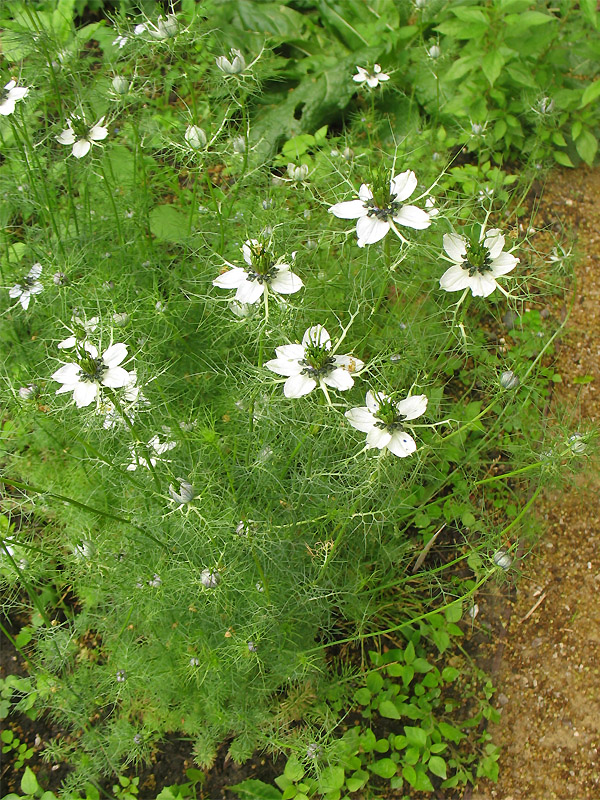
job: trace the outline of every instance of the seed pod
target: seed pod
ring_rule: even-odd
[[[492,559],[494,564],[500,568],[505,571],[509,569],[513,562],[513,560],[509,553],[503,548],[501,548],[495,552]]]

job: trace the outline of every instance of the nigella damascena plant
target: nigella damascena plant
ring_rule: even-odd
[[[72,153],[75,158],[83,158],[89,151],[94,143],[104,140],[108,135],[108,128],[103,125],[105,117],[101,117],[95,124],[91,125],[80,115],[72,115],[67,122],[67,129],[63,130],[60,135],[56,138],[59,143],[68,146],[72,146]]]
[[[162,457],[165,453],[173,449],[177,443],[169,440],[161,441],[159,436],[155,435],[148,442],[141,455],[135,445],[130,446],[132,461],[127,467],[127,471],[135,471],[140,465],[148,469],[153,469],[158,462],[166,462],[169,460]]]
[[[92,317],[88,320],[84,314],[81,318],[77,313],[73,312],[70,329],[72,331],[70,336],[63,340],[57,345],[59,349],[70,349],[75,347],[78,342],[82,343],[87,341],[88,336],[95,331],[99,323],[99,316]]]
[[[36,262],[31,268],[29,272],[21,281],[10,288],[9,293],[10,298],[14,299],[18,298],[23,310],[27,310],[32,296],[38,294],[43,290],[43,286],[39,279],[42,272],[42,265]]]
[[[226,75],[237,75],[243,72],[246,67],[245,59],[241,51],[237,49],[231,49],[229,59],[225,56],[220,56],[215,59],[217,67]]]
[[[78,408],[90,405],[96,398],[99,402],[102,387],[117,389],[124,387],[130,382],[131,374],[119,365],[127,358],[127,346],[123,343],[112,344],[100,357],[97,347],[86,341],[83,345],[76,344],[76,361],[65,364],[52,374],[52,379],[62,384],[55,394],[73,392],[73,400]]]
[[[380,83],[386,82],[390,79],[389,75],[383,72],[381,66],[375,63],[372,72],[366,69],[356,65],[357,73],[353,77],[354,82],[361,84],[366,84],[369,89],[377,88]]]
[[[179,23],[175,14],[168,14],[165,16],[159,15],[155,24],[149,20],[143,23],[138,24],[134,29],[134,34],[138,36],[146,34],[152,39],[156,41],[163,41],[175,37],[179,32]]]
[[[171,483],[169,486],[169,495],[176,505],[182,507],[189,504],[197,497],[198,493],[194,486],[188,481],[181,478],[177,478],[179,485],[179,492]]]
[[[350,355],[335,355],[329,333],[321,324],[308,328],[305,332],[301,344],[292,344],[276,347],[276,358],[266,362],[265,366],[272,371],[287,378],[284,384],[284,395],[289,398],[298,398],[308,394],[318,386],[327,394],[327,386],[343,391],[349,390],[354,384],[354,376],[364,368],[364,362]]]
[[[226,289],[236,289],[235,300],[244,304],[254,304],[270,290],[278,294],[286,295],[295,293],[303,287],[303,282],[291,269],[291,265],[280,260],[275,261],[273,255],[265,244],[255,239],[246,240],[242,248],[242,252],[246,267],[237,267],[233,265],[231,269],[223,273],[213,281],[213,285]]]
[[[378,242],[392,229],[402,242],[407,242],[396,226],[399,225],[420,230],[428,228],[431,223],[430,213],[413,205],[403,205],[403,201],[409,198],[414,192],[417,186],[417,179],[414,171],[408,170],[389,179],[381,175],[376,176],[371,184],[362,184],[358,193],[358,199],[335,204],[329,208],[329,212],[340,219],[357,219],[356,228],[359,247]]]
[[[398,402],[393,401],[390,397],[381,392],[373,392],[369,390],[366,395],[366,407],[354,407],[345,413],[346,418],[355,429],[367,433],[366,449],[375,448],[380,450],[387,449],[398,457],[403,458],[408,456],[415,452],[417,448],[414,438],[405,429],[407,423],[421,416],[425,413],[428,401],[425,395],[409,396]]]
[[[487,297],[497,288],[506,295],[506,291],[499,286],[496,279],[505,275],[513,270],[519,261],[510,251],[504,253],[505,238],[499,229],[491,229],[486,232],[482,224],[479,235],[468,239],[456,233],[444,234],[443,245],[447,255],[446,260],[452,262],[452,266],[440,278],[440,287],[446,291],[451,292],[470,289],[473,296]]]
[[[205,131],[197,125],[189,125],[186,129],[184,136],[186,142],[192,150],[199,150],[205,147],[207,143],[207,137]]]

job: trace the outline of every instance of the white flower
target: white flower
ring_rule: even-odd
[[[43,290],[43,284],[38,280],[42,271],[42,267],[40,263],[35,263],[27,275],[23,278],[22,282],[14,285],[9,291],[9,296],[13,299],[18,298],[21,305],[24,310],[28,309],[30,302],[31,296],[38,294]]]
[[[279,262],[274,262],[271,254],[265,246],[257,240],[253,239],[245,242],[242,248],[243,257],[248,267],[234,267],[213,280],[213,285],[226,289],[236,289],[235,300],[242,304],[253,304],[259,301],[267,289],[279,294],[292,294],[300,290],[303,286],[303,282],[296,274],[292,272],[290,264]]]
[[[71,322],[73,335],[62,341],[57,345],[59,349],[69,349],[76,346],[77,342],[85,342],[89,334],[93,333],[97,328],[99,321],[99,317],[95,316],[86,321],[85,316],[83,319],[74,313]]]
[[[443,245],[448,257],[453,264],[443,275],[440,280],[440,287],[448,292],[458,291],[470,288],[473,296],[488,297],[498,286],[496,279],[512,271],[520,260],[504,250],[505,238],[499,229],[491,229],[485,233],[483,227],[478,241],[469,241],[456,233],[444,234]]]
[[[296,165],[292,163],[288,163],[287,168],[288,177],[295,182],[300,182],[305,180],[308,175],[309,171],[308,165],[304,164]]]
[[[393,228],[397,235],[403,238],[395,228],[394,223],[415,229],[425,229],[431,225],[430,215],[425,211],[413,205],[401,205],[403,201],[409,198],[414,192],[417,186],[417,179],[414,172],[409,170],[392,178],[389,185],[389,193],[386,186],[377,191],[378,200],[375,200],[373,190],[366,184],[362,183],[358,195],[359,199],[336,204],[329,208],[329,212],[342,219],[357,219],[356,229],[359,247],[378,242]]]
[[[52,374],[52,379],[64,385],[55,392],[58,394],[72,392],[75,403],[78,408],[89,406],[98,395],[102,386],[114,389],[126,386],[130,380],[130,374],[123,367],[119,366],[127,356],[127,346],[122,343],[116,343],[112,345],[99,358],[97,348],[88,342],[80,349],[78,361],[65,364]]]
[[[405,422],[418,418],[424,413],[427,407],[427,399],[425,395],[410,396],[398,402],[394,402],[386,395],[380,392],[376,393],[368,391],[366,395],[366,407],[359,407],[353,408],[346,412],[345,416],[353,427],[367,434],[366,448],[387,448],[395,455],[402,458],[410,455],[416,451],[416,444],[412,436],[404,430]]]
[[[113,91],[118,95],[124,95],[128,93],[130,88],[130,82],[123,76],[117,75],[112,78],[111,84]]]
[[[159,436],[156,435],[149,440],[146,446],[146,451],[148,455],[140,456],[137,451],[135,446],[130,446],[133,462],[127,466],[127,471],[135,471],[138,466],[143,466],[148,469],[152,468],[160,461],[169,461],[159,457],[176,447],[177,442],[166,440],[162,443]]]
[[[158,41],[162,41],[176,36],[179,31],[179,24],[176,15],[169,13],[166,17],[160,15],[155,24],[148,20],[135,26],[134,30],[134,34],[138,36],[144,33],[148,33],[150,37]]]
[[[361,84],[366,83],[369,88],[376,88],[379,84],[379,83],[388,81],[390,76],[382,71],[380,64],[374,64],[373,73],[359,66],[356,66],[357,74],[353,75],[353,80],[356,82]]]
[[[123,391],[120,400],[120,408],[116,407],[112,400],[108,399],[101,400],[97,407],[97,414],[104,415],[103,428],[107,430],[113,428],[119,423],[123,422],[123,416],[126,415],[130,422],[133,422],[138,405],[147,404],[147,399],[141,392],[140,388],[137,384],[137,372],[134,370],[128,373],[129,378],[126,384],[122,387]]]
[[[427,54],[431,59],[435,59],[439,58],[441,54],[441,50],[439,46],[436,44],[434,44],[427,50]]]
[[[90,127],[82,116],[73,116],[68,121],[68,128],[60,133],[56,140],[61,144],[72,146],[72,154],[77,158],[83,158],[89,151],[93,143],[104,140],[108,134],[108,128],[103,125],[105,117],[101,117],[98,122]]]
[[[198,492],[192,484],[182,478],[178,478],[179,484],[180,484],[179,493],[177,493],[176,489],[171,483],[169,486],[169,493],[171,497],[176,504],[181,506],[189,504],[197,496]]]
[[[231,60],[223,56],[216,57],[216,65],[221,71],[228,75],[239,74],[246,68],[246,63],[243,55],[241,51],[236,49],[231,49],[230,54]]]
[[[320,324],[306,330],[301,344],[292,344],[276,347],[276,358],[266,362],[265,366],[277,374],[287,377],[284,386],[284,395],[289,398],[297,398],[308,394],[318,385],[326,392],[325,385],[344,391],[353,387],[354,381],[352,374],[360,372],[364,367],[364,362],[349,355],[333,355],[331,351],[331,339],[326,329]]]
[[[119,35],[112,41],[112,45],[114,46],[118,46],[119,49],[123,49],[123,48],[126,44],[128,40],[128,37],[123,35]]]
[[[219,573],[217,569],[206,569],[201,572],[200,581],[205,588],[215,588],[219,585],[221,578]]]
[[[0,94],[0,115],[7,116],[13,113],[15,109],[16,102],[25,98],[29,92],[29,88],[18,86],[16,80],[10,80],[4,87]]]
[[[204,147],[207,143],[207,136],[203,129],[195,125],[191,125],[187,127],[184,136],[185,140],[190,147],[195,150],[198,150]]]

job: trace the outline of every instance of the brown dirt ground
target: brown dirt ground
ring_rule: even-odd
[[[573,486],[562,491],[548,490],[536,507],[542,535],[535,549],[521,565],[523,573],[508,607],[511,616],[498,644],[501,660],[495,681],[502,714],[500,723],[489,727],[494,742],[502,746],[499,783],[481,782],[470,800],[600,800],[600,526],[600,474],[598,459],[584,454]],[[579,262],[576,267],[575,303],[560,345],[556,369],[564,380],[557,386],[549,419],[561,418],[571,429],[596,430],[600,421],[600,188],[600,170],[581,170],[576,172],[564,170],[552,174],[533,225],[557,230],[564,225],[575,234]],[[574,377],[592,375],[595,380],[585,385],[575,384]]]

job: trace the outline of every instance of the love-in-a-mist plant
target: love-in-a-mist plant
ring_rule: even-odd
[[[470,602],[485,581],[506,574],[495,553],[513,555],[528,493],[594,450],[591,433],[562,431],[555,443],[540,419],[556,328],[533,308],[534,297],[567,271],[566,249],[547,264],[528,246],[503,195],[459,190],[443,155],[434,160],[432,137],[396,80],[421,81],[423,75],[392,68],[379,43],[360,61],[334,23],[322,27],[320,14],[254,3],[251,26],[235,2],[152,11],[74,32],[68,19],[27,8],[27,27],[8,41],[18,80],[0,118],[3,152],[2,294],[3,512],[11,527],[0,568],[10,606],[18,584],[32,595],[31,639],[24,650],[38,691],[56,723],[75,733],[50,742],[46,757],[73,763],[65,791],[149,757],[168,733],[191,741],[197,765],[209,767],[224,742],[232,759],[243,763],[257,748],[293,752],[319,775],[325,771],[361,669],[360,648],[403,637],[409,625],[464,597]],[[385,15],[361,8],[385,41],[399,29],[420,24],[424,11],[400,21],[392,4]],[[428,60],[421,31],[398,50]],[[307,42],[315,25],[332,50],[315,55]],[[435,535],[444,555],[425,549]],[[445,648],[441,633],[429,638],[441,653]],[[510,523],[498,511],[510,506]],[[355,28],[371,39],[370,26]]]

